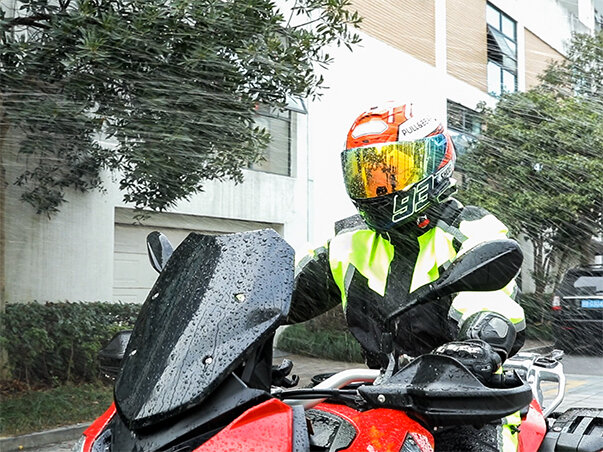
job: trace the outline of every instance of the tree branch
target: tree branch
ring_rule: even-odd
[[[7,28],[10,28],[21,25],[30,26],[47,29],[49,26],[45,24],[38,23],[38,21],[43,20],[48,20],[52,17],[47,14],[37,14],[32,16],[26,17],[17,17],[10,20],[7,24]]]
[[[72,0],[59,0],[60,10],[61,13],[66,13],[70,5],[71,1]]]

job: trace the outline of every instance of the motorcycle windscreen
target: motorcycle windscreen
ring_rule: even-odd
[[[235,369],[246,359],[253,346],[275,332],[288,313],[293,282],[294,264],[294,251],[272,229],[220,236],[209,236],[191,233],[173,253],[143,305],[124,356],[121,372],[115,384],[115,400],[118,412],[131,429],[147,427],[199,404]]]

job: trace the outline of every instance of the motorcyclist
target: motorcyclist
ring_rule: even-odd
[[[339,223],[337,234],[323,247],[317,249],[299,262],[289,319],[290,324],[306,321],[341,303],[350,331],[361,344],[367,365],[374,368],[386,366],[388,358],[380,351],[384,322],[388,314],[408,301],[410,293],[438,278],[440,273],[458,256],[481,242],[507,237],[507,228],[489,212],[479,207],[465,206],[451,196],[456,192],[454,178],[455,151],[450,135],[434,115],[420,111],[416,105],[391,103],[384,106],[371,108],[358,117],[349,131],[341,158],[346,190],[360,214]],[[513,300],[517,286],[512,282],[502,290],[491,292],[463,292],[451,297],[450,302],[426,303],[410,310],[397,321],[394,343],[397,352],[417,356],[431,351],[460,357],[470,366],[493,372],[507,357],[516,353],[523,344],[525,323],[522,308]],[[517,444],[517,415],[494,426],[457,428],[436,434],[436,450],[516,450]],[[445,449],[444,444],[456,444]]]

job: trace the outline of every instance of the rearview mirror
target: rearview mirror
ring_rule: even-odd
[[[523,259],[523,254],[517,242],[509,239],[501,239],[482,243],[469,250],[454,261],[447,270],[443,271],[438,279],[431,284],[421,287],[414,292],[410,302],[402,306],[388,317],[388,327],[394,319],[418,304],[425,303],[455,293],[465,291],[492,291],[502,289],[516,276],[520,269]]]
[[[149,259],[152,266],[159,274],[162,271],[173,252],[173,248],[168,238],[163,234],[157,231],[153,231],[147,235],[146,241]]]
[[[431,296],[440,297],[463,291],[492,291],[504,288],[519,272],[523,259],[523,254],[517,242],[509,239],[502,239],[482,243],[471,249],[457,259],[431,286]]]
[[[121,367],[121,363],[132,332],[131,330],[125,330],[115,334],[107,345],[100,350],[98,354],[101,372],[107,377],[113,381],[118,375]]]

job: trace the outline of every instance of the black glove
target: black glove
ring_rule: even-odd
[[[475,339],[487,342],[500,356],[503,362],[508,357],[516,341],[516,331],[514,325],[505,317],[495,312],[489,311],[482,311],[468,317],[462,324],[457,339],[462,341]]]
[[[475,375],[483,383],[488,383],[492,378],[494,373],[500,366],[502,361],[498,353],[494,351],[489,344],[481,340],[468,340],[466,341],[456,341],[447,343],[440,346],[433,351],[434,354],[445,355],[456,359]]]

